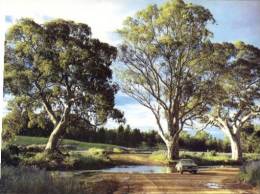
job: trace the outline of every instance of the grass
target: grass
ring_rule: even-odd
[[[51,160],[46,161],[41,154],[36,155],[29,152],[27,157],[25,159],[25,164],[33,165],[34,164],[40,164],[40,161],[43,161],[43,166],[47,166],[47,168],[54,169],[58,167],[58,164],[60,165],[61,169],[96,169],[115,164],[156,164],[163,165],[169,163],[166,156],[166,151],[162,150],[153,152],[152,154],[128,154],[118,146],[106,144],[81,142],[73,140],[69,140],[65,139],[62,144],[70,145],[74,145],[77,150],[81,150],[81,152],[73,151],[68,147],[69,154],[62,162],[56,164]],[[190,158],[195,160],[198,165],[230,165],[237,164],[236,162],[231,160],[229,155],[225,153],[207,152],[200,152],[180,151],[180,158]],[[26,145],[27,147],[35,145],[41,145],[47,143],[47,138],[39,137],[18,136],[12,144],[21,145]],[[244,154],[245,161],[255,160],[259,159],[259,154]],[[45,163],[53,164],[53,166],[49,166]],[[107,157],[109,152],[109,158]]]
[[[2,176],[0,184],[1,188],[0,193],[26,194],[30,193],[37,194],[76,194],[85,192],[85,185],[71,178],[58,178],[54,176],[43,170],[40,170],[36,168],[21,167],[17,168],[8,167],[4,166],[2,169]]]
[[[77,146],[77,149],[80,150],[84,150],[95,147],[95,148],[108,149],[112,150],[114,148],[118,148],[119,146],[108,144],[94,143],[90,143],[78,141],[74,140],[64,139],[62,143],[62,144],[73,145]],[[28,146],[33,144],[38,145],[46,144],[48,140],[48,138],[43,137],[39,137],[21,136],[17,136],[15,140],[12,143],[12,144]]]
[[[167,165],[169,161],[161,159],[157,158],[160,157],[159,155],[155,156],[155,154],[141,154],[132,153],[128,154],[113,154],[109,155],[113,163],[121,165],[121,164],[130,165]]]
[[[15,165],[36,166],[42,169],[53,170],[75,170],[98,169],[108,167],[113,165],[111,160],[108,158],[107,153],[114,152],[112,151],[120,148],[114,145],[94,143],[89,143],[72,140],[65,139],[63,142],[63,146],[68,146],[61,151],[67,155],[55,154],[49,155],[43,151],[45,142],[47,142],[48,138],[38,137],[18,136],[11,145],[14,149],[10,150],[7,146],[6,149],[2,151],[4,158],[3,163],[11,165]],[[11,151],[19,148],[18,156]]]
[[[71,151],[66,155],[61,155],[57,153],[55,154],[48,154],[44,152],[32,153],[33,154],[28,156],[28,153],[20,156],[21,162],[19,162],[23,165],[28,166],[36,166],[42,169],[53,170],[76,170],[97,169],[104,168],[110,166],[112,166],[112,161],[108,157],[105,150],[100,148],[90,148],[89,150],[77,152],[75,151]]]
[[[118,183],[114,180],[103,180],[92,182],[94,181],[88,181],[88,177],[85,177],[84,180],[74,177],[61,177],[56,173],[50,173],[44,170],[40,170],[36,168],[28,167],[21,167],[17,168],[4,166],[2,168],[2,175],[0,183],[0,193],[21,194],[74,194],[81,194],[86,193],[90,194],[105,193],[113,193],[118,187]]]
[[[228,154],[224,153],[210,152],[196,152],[184,151],[180,151],[180,158],[187,158],[194,159],[197,164],[200,165],[230,165],[237,164],[237,162],[233,161]],[[164,150],[161,150],[153,152],[149,157],[148,157],[150,161],[157,162],[160,164],[164,164],[168,163],[167,154],[168,153]],[[244,155],[244,159],[247,161],[255,160],[259,160],[260,157],[259,154],[251,154],[247,153],[245,154]]]
[[[156,162],[163,163],[167,163],[168,161],[167,157],[167,153],[166,150],[158,150],[160,151],[151,152],[153,153],[149,156],[149,160]]]
[[[230,155],[226,153],[208,152],[195,152],[184,151],[180,152],[180,157],[183,158],[189,158],[193,159],[200,165],[233,165],[240,164],[233,160],[232,160]],[[253,154],[247,153],[245,154],[244,155],[244,159],[245,161],[258,160],[260,159],[260,155],[258,154]]]
[[[199,165],[229,165],[236,164],[236,162],[231,160],[231,158],[227,155],[222,153],[210,152],[192,152],[183,151],[180,155],[181,158],[190,158],[194,160]]]

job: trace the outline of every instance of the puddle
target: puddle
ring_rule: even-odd
[[[176,172],[175,168],[172,168],[168,166],[159,166],[153,165],[155,166],[145,165],[125,165],[121,166],[118,166],[104,169],[98,170],[94,170],[95,172],[99,172],[116,173],[153,173],[169,173]],[[77,175],[82,175],[91,172],[90,170],[84,170],[86,171],[81,171],[77,172]]]
[[[216,183],[207,183],[206,186],[208,188],[215,189],[219,189],[223,187],[224,186]]]

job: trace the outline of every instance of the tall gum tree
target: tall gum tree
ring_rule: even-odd
[[[210,40],[212,33],[205,28],[208,23],[215,23],[210,11],[201,6],[190,4],[186,4],[181,0],[171,0],[159,7],[156,5],[150,5],[145,9],[140,11],[133,17],[128,17],[124,22],[123,28],[118,31],[124,41],[120,47],[120,61],[122,65],[118,76],[122,90],[141,104],[151,110],[157,123],[159,134],[167,146],[169,160],[179,157],[179,134],[188,123],[207,109],[206,103],[211,94],[207,92],[214,86],[214,74],[210,70],[210,65],[209,61],[213,52]]]
[[[5,51],[5,61],[4,86],[5,94],[10,94],[17,97],[27,99],[27,108],[30,115],[41,112],[47,115],[53,125],[53,130],[50,136],[45,149],[51,152],[58,150],[58,141],[65,131],[66,126],[71,115],[76,115],[82,119],[95,126],[106,122],[107,118],[112,118],[121,121],[123,117],[122,113],[118,110],[114,108],[114,96],[118,89],[117,85],[112,82],[112,73],[110,66],[117,54],[117,49],[96,39],[91,38],[91,31],[88,25],[59,19],[40,25],[29,19],[22,19],[10,28],[6,36]]]
[[[216,72],[218,79],[218,86],[215,91],[211,91],[214,95],[210,112],[205,116],[206,120],[210,122],[221,129],[228,138],[231,144],[232,155],[232,159],[236,161],[242,161],[242,148],[240,138],[240,133],[243,128],[254,119],[258,117],[259,119],[260,111],[259,101],[260,99],[260,50],[252,45],[248,45],[242,42],[237,42],[234,44],[229,43],[217,44],[214,45],[214,56],[218,62],[214,69],[212,66],[212,71]]]

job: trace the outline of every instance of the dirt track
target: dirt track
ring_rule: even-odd
[[[98,174],[99,178],[105,179],[107,178],[117,180],[119,181],[119,187],[115,193],[116,194],[140,193],[155,194],[197,194],[250,194],[257,193],[251,186],[244,184],[240,183],[236,180],[236,176],[240,170],[237,168],[221,168],[219,169],[214,169],[202,171],[195,175],[187,173],[185,173],[182,175],[176,173],[164,174],[143,174],[135,173],[131,174],[123,173],[114,174],[110,173]],[[209,188],[209,185],[218,187],[220,188]]]

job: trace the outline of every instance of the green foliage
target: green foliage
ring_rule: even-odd
[[[97,156],[100,155],[104,155],[105,154],[105,150],[103,149],[93,147],[93,148],[88,149],[86,153],[89,155],[93,155]]]
[[[156,151],[152,152],[153,153],[149,156],[149,160],[155,161],[158,162],[163,162],[163,163],[168,161],[167,156],[167,152],[164,150],[158,150],[160,151]]]
[[[180,154],[180,158],[183,158],[192,159],[199,165],[232,165],[239,164],[235,161],[231,160],[230,156],[226,153],[218,153],[214,151],[208,152],[197,152],[185,151],[181,151]],[[167,152],[164,150],[158,150],[160,151],[155,151],[149,156],[149,160],[163,163],[167,163],[168,161],[167,156]],[[251,154],[247,154],[247,160],[249,161],[253,159],[259,160],[259,155]]]
[[[28,116],[26,110],[25,110],[28,105],[28,98],[24,97],[17,97],[14,99],[9,101],[8,104],[8,108],[10,112],[8,112],[6,116],[3,119],[3,134],[2,136],[4,144],[8,143],[8,142],[13,140],[15,136],[19,131],[27,126],[28,118]]]
[[[207,28],[208,23],[214,23],[214,19],[210,11],[201,6],[186,3],[180,0],[169,0],[160,6],[152,5],[138,12],[132,17],[128,17],[125,21],[122,29],[118,30],[124,42],[120,47],[120,60],[124,65],[119,74],[120,84],[124,92],[152,111],[157,121],[160,134],[165,142],[178,141],[178,135],[188,121],[207,111],[207,102],[211,95],[208,91],[215,87],[215,77],[214,73],[209,73],[210,67],[215,61],[213,56],[214,50],[210,39],[212,34]],[[167,129],[162,127],[162,119],[165,119],[167,123]],[[182,121],[186,121],[185,125]]]
[[[240,135],[243,131],[243,129],[248,127],[252,120],[259,117],[260,111],[259,102],[260,98],[259,94],[260,90],[260,83],[259,79],[260,73],[260,49],[252,45],[249,45],[240,41],[233,44],[229,43],[218,44],[214,44],[215,55],[217,59],[218,63],[215,64],[210,71],[216,74],[218,85],[215,89],[210,92],[215,94],[211,100],[209,112],[205,117],[214,125],[220,128],[226,135],[233,144],[247,143],[245,141],[247,135],[242,134],[242,141]],[[242,160],[242,149],[238,146],[239,148],[237,152],[236,149],[232,148],[233,158],[238,160]],[[250,149],[250,144],[249,147],[245,146],[242,148]],[[250,142],[250,137],[247,138]]]
[[[120,148],[113,148],[112,152],[115,153],[125,153],[126,151],[124,149]]]
[[[19,154],[16,152],[14,152],[14,150],[11,145],[9,145],[1,149],[1,163],[4,165],[11,165],[15,166],[19,165],[20,159],[17,155]],[[15,151],[17,150],[16,148]]]
[[[48,119],[55,126],[65,127],[72,112],[76,114],[78,120],[85,120],[91,127],[91,124],[96,125],[103,124],[108,118],[112,118],[118,121],[123,121],[123,116],[121,112],[114,108],[114,96],[118,89],[117,85],[112,82],[112,71],[110,67],[117,54],[117,49],[96,39],[91,38],[91,31],[88,25],[71,21],[60,20],[54,20],[40,25],[29,19],[21,19],[9,29],[6,35],[5,54],[4,91],[8,94],[14,95],[17,104],[17,98],[27,99],[22,101],[28,105],[23,107],[25,112],[22,111],[17,114],[24,113],[27,117],[29,126],[37,124],[43,126],[47,119],[43,117],[48,115]],[[17,112],[14,109],[10,119],[16,119],[15,115]],[[13,130],[17,130],[21,126],[15,126]],[[58,145],[54,145],[53,149]],[[53,144],[58,144],[54,141]],[[17,119],[22,120],[18,117]]]
[[[90,169],[96,169],[103,168],[109,166],[112,164],[105,151],[105,150],[98,148],[91,148],[87,151],[75,152],[71,151],[68,155],[63,155],[56,153],[51,153],[53,154],[42,152],[44,153],[37,153],[29,157],[25,155],[22,158],[22,164],[28,166],[37,166],[37,167],[46,169],[51,170],[73,170],[78,169],[76,170],[85,169],[83,170]]]
[[[95,148],[106,149],[112,149],[118,146],[108,144],[94,143],[89,143],[72,140],[65,139],[64,141],[63,139],[62,145],[74,145],[76,146],[78,150],[84,150],[95,147]],[[34,144],[37,145],[41,145],[46,144],[46,143],[48,140],[48,138],[40,137],[33,137],[21,136],[17,136],[15,140],[11,143],[18,145],[30,145]]]
[[[257,162],[252,162],[245,165],[242,169],[240,173],[240,179],[245,182],[249,183],[255,186],[257,185],[260,186],[260,165],[259,161]]]
[[[260,125],[256,125],[258,124],[254,125],[249,125],[244,127],[241,131],[241,139],[242,143],[243,151],[246,152],[260,153],[260,149],[259,145],[260,139]]]

